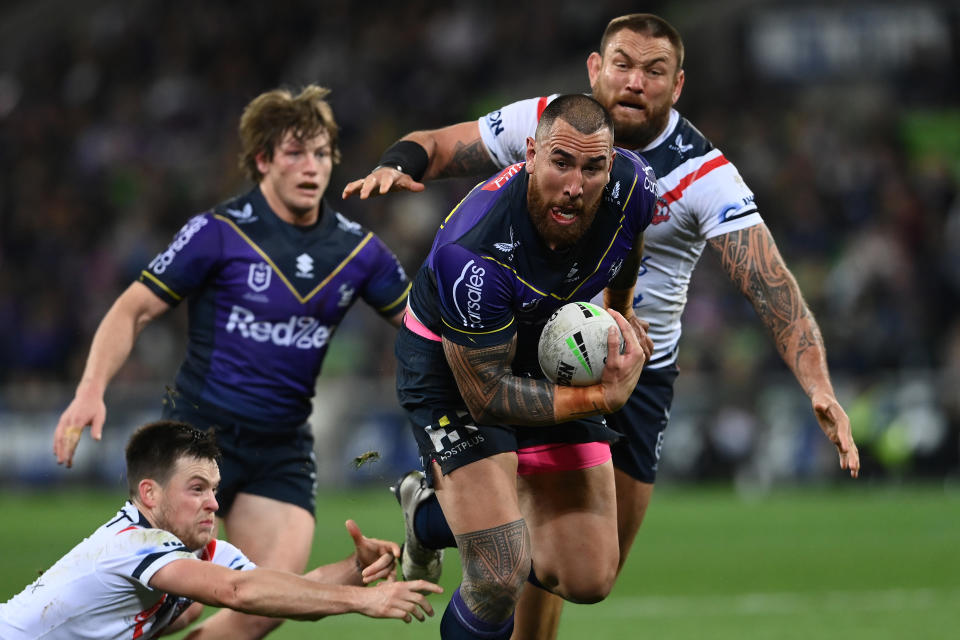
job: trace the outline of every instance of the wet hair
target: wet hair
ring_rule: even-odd
[[[217,461],[221,454],[216,444],[213,430],[201,431],[185,423],[171,420],[162,420],[143,425],[136,430],[129,440],[126,449],[127,482],[131,497],[136,497],[140,480],[151,479],[164,486],[170,478],[178,460],[183,457]]]
[[[656,38],[665,38],[671,43],[677,58],[677,71],[683,68],[684,58],[684,47],[682,39],[678,31],[670,24],[658,16],[647,13],[636,13],[619,16],[609,22],[601,38],[600,51],[601,55],[605,55],[607,46],[611,38],[622,30],[626,30]]]
[[[555,121],[559,118],[569,124],[580,133],[588,135],[596,132],[603,128],[608,128],[613,134],[613,122],[608,112],[601,104],[591,97],[583,94],[565,94],[558,97],[551,102],[543,112],[538,123],[535,136],[537,141],[542,141],[552,129]]]
[[[244,174],[254,182],[258,182],[263,177],[257,166],[257,156],[263,153],[270,159],[288,131],[299,141],[306,141],[325,131],[329,136],[333,163],[337,164],[340,159],[338,140],[339,129],[334,117],[332,108],[325,99],[330,93],[329,89],[315,85],[307,85],[296,97],[287,89],[277,89],[266,92],[253,99],[245,108],[240,119],[239,130],[241,149],[239,164]]]

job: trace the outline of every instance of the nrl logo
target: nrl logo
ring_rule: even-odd
[[[261,292],[265,290],[270,286],[272,270],[270,266],[265,262],[250,264],[248,276],[248,286],[255,292]]]

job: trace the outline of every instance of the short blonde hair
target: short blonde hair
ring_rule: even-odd
[[[275,89],[259,95],[246,106],[240,119],[239,130],[241,145],[239,165],[244,174],[254,182],[259,182],[263,177],[257,166],[257,157],[262,153],[271,158],[287,132],[291,132],[299,140],[304,141],[314,137],[325,131],[329,135],[333,164],[339,163],[340,157],[338,138],[339,129],[334,117],[332,108],[325,99],[330,93],[329,89],[315,85],[307,85],[296,97],[287,89]]]

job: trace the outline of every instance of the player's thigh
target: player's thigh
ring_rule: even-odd
[[[507,452],[480,459],[443,474],[436,462],[432,462],[434,483],[436,494],[452,532],[458,535],[489,529],[522,519],[517,496],[517,457],[515,452]]]
[[[517,477],[522,511],[530,529],[535,569],[539,578],[541,573],[554,575],[562,583],[566,577],[594,572],[605,581],[616,568],[619,557],[619,548],[617,535],[616,500],[612,462],[608,461],[602,464],[584,469],[525,475]]]
[[[258,495],[240,492],[236,497],[230,511],[223,520],[228,539],[259,566],[285,570],[300,574],[305,570],[314,536],[315,524],[313,515],[303,507]]]

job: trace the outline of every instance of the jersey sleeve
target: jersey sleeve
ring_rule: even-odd
[[[699,172],[698,177],[688,186],[684,196],[685,206],[697,219],[703,237],[707,239],[759,224],[763,221],[758,211],[753,193],[743,180],[735,166],[725,158],[719,150],[714,150]]]
[[[549,96],[527,99],[515,102],[487,114],[477,121],[481,138],[494,163],[503,168],[515,163],[524,161],[526,156],[526,138],[534,136],[539,119],[547,104],[560,94],[554,94]]]
[[[211,214],[202,214],[193,217],[177,232],[169,246],[155,257],[141,273],[138,279],[168,304],[175,305],[202,286],[211,270],[215,267],[221,255],[221,239],[219,226]]]
[[[491,260],[487,260],[456,244],[449,244],[436,249],[433,263],[439,297],[442,336],[459,345],[470,347],[481,347],[507,343],[516,333],[516,322],[512,305],[512,284],[505,269]]]
[[[238,570],[250,570],[256,568],[256,565],[243,554],[237,547],[226,541],[222,540],[214,540],[206,546],[202,555],[201,553],[201,559],[211,561],[215,564],[231,569]]]
[[[367,283],[362,294],[363,299],[381,315],[387,317],[393,316],[404,307],[411,284],[405,271],[394,253],[374,234],[369,242],[369,249],[372,253],[372,259]]]
[[[133,528],[117,533],[114,541],[112,553],[104,555],[98,563],[98,572],[102,580],[119,580],[121,584],[134,580],[149,588],[149,582],[157,571],[171,562],[182,559],[197,559],[195,555],[173,534],[165,530],[152,528]]]

